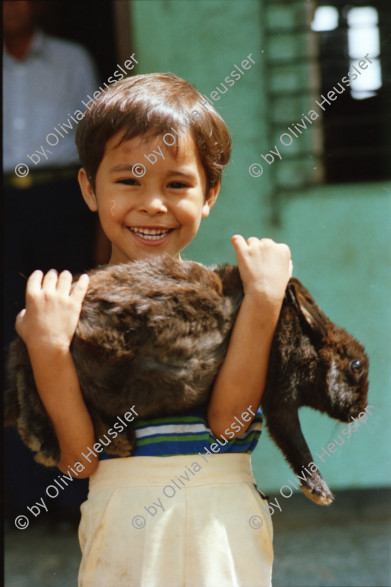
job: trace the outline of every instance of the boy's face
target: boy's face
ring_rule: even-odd
[[[211,189],[205,199],[206,176],[190,133],[181,137],[177,157],[174,157],[175,150],[165,145],[161,136],[147,138],[142,136],[126,141],[117,146],[122,133],[118,133],[107,142],[105,152],[97,172],[94,193],[83,168],[79,173],[79,180],[83,196],[91,210],[98,211],[103,230],[113,245],[110,263],[125,262],[163,253],[167,253],[174,257],[179,257],[180,252],[193,240],[199,228],[201,219],[207,217],[218,195],[219,185]],[[132,172],[132,167],[139,162],[145,165],[146,171],[144,177],[136,177]],[[149,163],[144,156],[154,151],[158,153],[155,164]]]

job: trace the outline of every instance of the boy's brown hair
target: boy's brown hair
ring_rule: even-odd
[[[177,131],[179,137],[189,128],[206,175],[206,193],[219,182],[224,167],[228,164],[231,151],[231,138],[227,126],[221,117],[192,84],[170,73],[153,73],[126,78],[108,91],[86,110],[84,117],[77,126],[76,141],[81,164],[85,171],[93,189],[95,189],[95,179],[98,168],[103,158],[106,145],[109,139],[120,131],[125,132],[118,144],[141,135],[157,136],[161,134],[170,133],[176,140],[165,144],[173,144],[177,150],[179,140],[173,129]]]

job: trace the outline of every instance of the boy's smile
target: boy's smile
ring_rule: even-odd
[[[91,210],[98,211],[102,227],[112,244],[111,264],[143,258],[153,254],[167,253],[174,257],[178,257],[180,253],[193,239],[198,231],[201,219],[207,217],[217,197],[220,184],[210,190],[207,199],[205,195],[206,176],[190,133],[181,137],[175,158],[175,147],[171,148],[164,145],[161,136],[146,139],[145,135],[118,144],[122,133],[117,133],[107,142],[105,152],[96,175],[94,193],[83,168],[78,175],[84,198]],[[132,173],[133,166],[141,162],[145,163],[146,173],[142,178]],[[148,162],[143,155],[159,151],[163,154],[158,157],[154,164]]]

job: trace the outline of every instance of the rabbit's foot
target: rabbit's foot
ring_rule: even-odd
[[[56,447],[47,443],[43,444],[42,440],[38,438],[35,434],[31,433],[21,420],[18,426],[19,435],[25,444],[34,454],[34,460],[38,463],[48,467],[56,466],[59,458],[59,452]]]
[[[301,489],[308,499],[319,505],[329,505],[333,502],[334,498],[326,483],[322,479],[312,480],[308,479],[305,483],[301,484]]]
[[[58,463],[58,459],[56,459],[53,457],[39,452],[34,456],[34,460],[38,463],[43,465],[47,467],[56,467]]]
[[[109,446],[106,449],[106,453],[114,455],[121,457],[129,457],[133,452],[135,447],[128,439],[125,435],[119,434],[117,438],[113,439]]]

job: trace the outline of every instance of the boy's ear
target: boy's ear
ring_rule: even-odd
[[[221,184],[220,180],[215,186],[210,189],[205,200],[202,211],[202,217],[205,218],[209,216],[209,214],[217,199]]]
[[[95,193],[87,176],[85,169],[81,168],[78,174],[78,180],[83,197],[86,203],[91,211],[96,212],[98,208]]]

